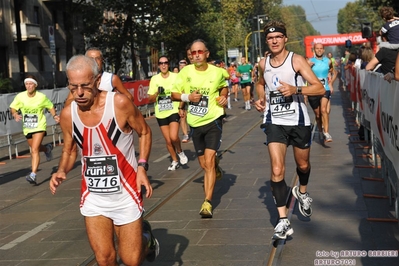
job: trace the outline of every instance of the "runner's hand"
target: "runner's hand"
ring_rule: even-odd
[[[146,198],[151,198],[153,190],[147,175],[147,173],[143,167],[138,167],[136,178],[136,184],[138,189],[138,193],[141,194],[142,185],[143,186],[144,186],[146,190]]]
[[[66,178],[66,176],[65,172],[57,172],[53,174],[50,180],[50,185],[49,183],[51,193],[54,195],[55,194],[58,187]]]

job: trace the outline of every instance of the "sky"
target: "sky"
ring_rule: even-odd
[[[313,25],[313,27],[323,35],[337,34],[337,21],[338,11],[346,6],[347,2],[355,2],[355,0],[336,0],[332,1],[328,0],[283,0],[283,5],[297,5],[302,6],[306,13],[306,17],[309,22]]]

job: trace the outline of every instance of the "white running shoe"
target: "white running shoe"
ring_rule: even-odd
[[[173,162],[171,164],[168,168],[169,171],[173,171],[179,168],[180,166],[179,162],[175,161],[171,161]]]
[[[312,199],[307,192],[303,194],[299,191],[299,187],[298,186],[294,186],[292,190],[292,193],[294,197],[298,200],[299,204],[299,210],[304,217],[309,217],[312,215],[312,211],[311,204],[313,200]]]
[[[274,230],[275,232],[272,238],[277,240],[278,239],[286,239],[286,238],[294,233],[294,230],[291,228],[290,223],[288,219],[280,219]]]
[[[185,154],[183,150],[181,153],[178,153],[178,156],[180,160],[180,164],[183,165],[187,164],[188,160],[187,156]]]
[[[332,142],[333,140],[332,141],[332,136],[327,132],[328,133],[324,133],[326,143],[327,142]]]

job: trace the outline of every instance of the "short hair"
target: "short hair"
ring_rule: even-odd
[[[321,43],[314,43],[313,49],[314,47],[315,49],[316,45],[322,45],[323,50],[324,49],[324,45]]]
[[[264,29],[263,29],[267,36],[267,33],[270,28],[280,28],[286,32],[286,26],[284,22],[276,20],[272,20],[265,24]],[[285,34],[286,37],[289,37],[287,36],[289,35]]]
[[[100,54],[101,58],[103,58],[103,56],[102,52],[99,48],[95,47],[91,47],[87,49],[85,53],[86,56],[88,52],[91,51],[98,51]]]
[[[166,58],[169,62],[169,58],[165,55],[161,55],[160,57],[159,55],[158,61],[158,63],[161,58]]]
[[[90,68],[93,74],[93,77],[97,77],[99,73],[98,66],[96,62],[93,58],[88,57],[84,55],[75,55],[69,60],[66,66],[66,72],[68,77],[68,71],[73,71],[82,70],[86,68]]]
[[[382,19],[389,20],[393,18],[394,16],[394,11],[392,7],[382,7],[379,11],[380,15]]]
[[[205,41],[201,39],[197,39],[193,41],[190,46],[190,51],[193,44],[199,42],[203,43],[206,49],[208,49],[207,43]]]

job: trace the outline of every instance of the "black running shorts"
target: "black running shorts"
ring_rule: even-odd
[[[180,117],[178,113],[175,113],[173,114],[168,117],[161,119],[159,119],[157,118],[158,125],[161,127],[162,126],[168,125],[173,122],[178,122],[180,121]]]
[[[268,124],[267,125],[263,124],[262,127],[264,131],[267,136],[266,140],[266,144],[273,142],[283,143],[287,145],[287,146],[291,145],[303,149],[310,148],[311,142],[311,126],[287,126]]]
[[[211,149],[216,151],[219,149],[222,135],[222,122],[224,118],[220,117],[215,120],[207,125],[196,127],[191,127],[192,139],[197,156],[201,156],[205,154],[204,153],[205,149]]]

